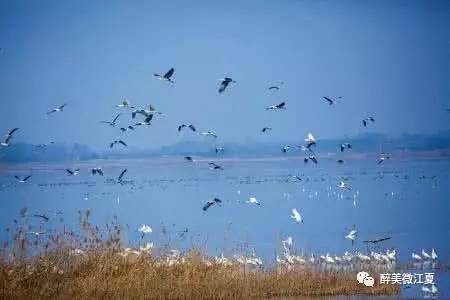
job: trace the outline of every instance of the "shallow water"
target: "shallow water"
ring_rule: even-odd
[[[92,221],[103,225],[117,215],[121,223],[130,225],[127,237],[131,243],[140,238],[136,230],[140,224],[149,224],[155,231],[147,238],[156,244],[185,249],[195,246],[206,248],[210,255],[222,252],[226,255],[253,250],[267,261],[273,261],[282,239],[292,236],[297,253],[341,254],[347,250],[369,251],[362,240],[391,236],[389,240],[369,249],[377,251],[396,247],[401,262],[409,262],[412,252],[420,253],[423,247],[428,253],[435,247],[441,262],[450,262],[450,203],[450,160],[417,160],[389,161],[378,166],[372,160],[353,160],[342,166],[324,159],[317,165],[304,165],[301,159],[258,159],[217,161],[226,169],[222,171],[209,170],[206,160],[192,163],[177,159],[162,158],[147,160],[112,161],[91,161],[78,164],[45,165],[39,164],[1,166],[0,172],[0,228],[9,227],[21,208],[27,206],[29,214],[40,213],[50,216],[50,222],[42,226],[50,228],[64,218],[64,224],[77,227],[77,210],[93,209]],[[447,272],[439,272],[435,277],[442,296],[450,296],[450,278]],[[202,206],[213,196],[223,200],[222,206],[214,206],[204,213]],[[344,238],[354,224],[358,232],[358,238],[354,246]],[[304,224],[297,224],[289,217],[294,206],[304,217]],[[108,179],[116,178],[125,167],[129,169],[124,178],[128,184],[115,184]],[[79,167],[83,170],[78,176],[68,177],[63,170],[67,167]],[[342,176],[348,179],[352,190],[344,191],[336,186]],[[89,167],[102,166],[105,172],[104,177],[90,175]],[[15,182],[14,175],[26,175],[32,173],[33,177],[26,183],[22,184]],[[260,206],[244,203],[252,195],[262,202]],[[404,290],[404,295],[417,295],[419,287]],[[290,175],[299,175],[304,181],[294,180]],[[8,236],[3,229],[0,236],[4,240]],[[38,227],[41,220],[29,220]]]

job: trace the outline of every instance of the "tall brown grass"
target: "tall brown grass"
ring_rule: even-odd
[[[168,253],[163,251],[157,255],[148,249],[124,250],[121,239],[122,229],[116,221],[108,224],[106,234],[100,234],[98,227],[89,225],[89,213],[79,215],[83,231],[82,236],[68,230],[55,235],[47,234],[45,238],[24,235],[23,228],[18,227],[12,243],[0,255],[0,298],[85,298],[122,299],[126,298],[171,299],[240,299],[302,296],[367,294],[372,295],[393,295],[398,293],[398,287],[390,285],[377,285],[372,288],[358,284],[355,273],[318,271],[310,268],[293,269],[279,268],[257,268],[250,270],[237,264],[228,265],[218,264],[198,250],[192,250],[178,257],[173,264],[168,264]]]

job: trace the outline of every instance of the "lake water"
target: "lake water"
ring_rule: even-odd
[[[186,249],[196,246],[206,248],[209,254],[223,253],[228,256],[247,250],[253,250],[270,263],[280,249],[280,241],[288,236],[292,236],[297,253],[341,254],[345,251],[369,251],[362,240],[392,237],[370,250],[383,251],[388,248],[397,248],[400,262],[410,262],[412,252],[420,253],[424,249],[428,252],[435,248],[442,263],[450,262],[450,160],[391,160],[379,165],[373,160],[351,160],[340,166],[335,161],[323,159],[318,165],[304,164],[302,160],[293,158],[215,160],[225,170],[209,170],[207,159],[192,163],[177,158],[157,158],[146,160],[96,161],[62,164],[36,164],[2,165],[0,169],[0,229],[10,227],[22,207],[27,207],[30,215],[36,213],[49,215],[50,221],[42,226],[49,229],[58,224],[56,212],[61,211],[66,225],[77,228],[78,210],[93,209],[92,222],[104,225],[116,215],[122,224],[128,224],[127,238],[131,244],[139,240],[138,226],[145,223],[153,228],[153,233],[146,238],[158,245],[168,245],[173,248]],[[450,277],[448,272],[436,271],[436,280],[441,296],[450,296]],[[354,224],[359,233],[354,247],[344,238]],[[213,197],[223,199],[222,206],[211,206],[206,212],[202,210],[203,205]],[[296,223],[290,217],[292,208],[297,208],[304,218],[304,223]],[[124,175],[125,185],[116,184],[107,179],[116,178],[125,167],[129,171]],[[68,177],[63,169],[78,167],[82,169],[78,176]],[[90,167],[101,166],[106,176],[91,176]],[[13,175],[24,176],[29,174],[33,175],[27,183],[18,183]],[[345,177],[352,190],[342,190],[336,186]],[[250,196],[256,197],[261,206],[245,203]],[[419,287],[405,290],[404,295],[417,295]],[[8,236],[3,229],[0,236],[4,240]],[[291,175],[299,175],[303,180],[292,179]],[[29,222],[38,226],[40,220],[36,219]]]

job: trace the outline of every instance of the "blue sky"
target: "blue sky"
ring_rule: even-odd
[[[12,127],[22,127],[15,140],[42,144],[50,141],[83,143],[101,149],[121,134],[98,121],[112,118],[118,111],[114,106],[124,98],[139,106],[152,104],[165,113],[149,128],[142,128],[124,138],[135,148],[156,147],[184,140],[198,140],[202,138],[175,131],[179,123],[192,123],[201,129],[216,131],[224,142],[282,141],[303,139],[305,134],[311,130],[319,139],[352,136],[364,132],[377,132],[393,135],[404,133],[435,133],[450,129],[450,115],[446,110],[450,105],[450,1],[177,1],[4,1],[0,1],[0,85],[2,109],[0,127],[2,133]],[[151,74],[164,72],[174,66],[176,84],[172,86],[154,79]],[[217,79],[227,75],[238,81],[222,94],[217,94]],[[263,107],[286,100],[288,111],[267,113]],[[322,96],[344,96],[342,103],[330,107],[322,100]],[[47,117],[45,112],[63,103],[69,103],[65,112]],[[366,115],[373,115],[377,121],[371,128],[362,129],[360,122]],[[268,93],[267,87],[280,81],[286,82],[278,93]],[[261,135],[260,130],[264,125],[275,128],[269,135]],[[121,125],[129,124],[128,115],[121,118]]]

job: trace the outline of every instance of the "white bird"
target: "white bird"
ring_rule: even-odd
[[[434,248],[432,248],[431,255],[432,260],[436,260],[438,257],[437,253],[436,253]]]
[[[357,230],[353,229],[345,236],[346,239],[351,240],[352,244],[353,247],[354,243],[354,242],[356,238],[357,234]]]
[[[11,140],[13,136],[14,133],[18,130],[19,130],[19,128],[15,128],[11,130],[5,135],[5,140],[2,142],[0,144],[2,147],[7,147],[11,144]]]
[[[125,99],[125,100],[122,101],[122,103],[118,104],[117,107],[122,108],[129,108],[134,109],[134,106],[130,106],[130,105],[129,101]]]
[[[168,81],[166,82],[174,83],[174,82],[171,78],[173,75],[175,70],[173,69],[175,68],[171,68],[163,75],[157,74],[153,74],[154,76],[163,81]]]
[[[292,211],[292,215],[290,217],[296,221],[298,223],[303,223],[303,219],[299,212],[298,212],[296,208],[293,208]]]
[[[351,189],[350,185],[346,182],[344,181],[340,181],[340,183],[336,186],[339,188],[344,189],[351,190]]]
[[[293,244],[293,240],[291,236],[287,236],[289,237],[286,240],[282,240],[283,247],[286,249],[291,248]]]
[[[422,249],[422,257],[425,259],[431,259],[430,253],[429,255],[428,253],[423,250],[425,249]]]
[[[152,233],[152,228],[150,226],[143,224],[138,228],[138,232],[141,232],[143,234]]]
[[[309,149],[311,148],[311,146],[316,144],[316,140],[312,133],[308,133],[306,139],[305,137],[304,141],[307,142],[306,148]]]
[[[329,254],[328,252],[325,257],[325,262],[330,263],[335,263],[335,261]]]
[[[291,149],[291,146],[290,145],[286,145],[280,150],[284,153],[285,153]]]
[[[340,146],[340,151],[343,152],[345,152],[343,151],[347,148],[348,149],[352,149],[352,145],[350,143],[346,142],[347,143],[342,143]]]
[[[269,110],[285,110],[286,108],[286,104],[285,102],[281,102],[281,103],[275,105],[275,104],[267,107],[264,109]]]
[[[432,292],[430,288],[429,289],[426,285],[422,285],[421,291],[424,293],[431,293]]]
[[[205,136],[211,136],[215,138],[217,138],[218,137],[216,133],[210,130],[209,130],[205,132],[201,132],[198,134]]]
[[[162,112],[161,112],[157,110],[150,104],[149,103],[148,109],[137,109],[132,112],[132,119],[134,119],[138,113],[144,116],[145,118],[145,122],[150,122],[152,119],[154,114],[157,114],[162,115]]]
[[[57,112],[62,112],[67,104],[64,104],[60,106],[56,108],[55,108],[52,110],[48,112],[47,111],[47,115]]]
[[[438,292],[438,290],[435,284],[432,284],[431,287],[431,293],[433,294],[437,294]]]
[[[37,236],[35,237],[38,237],[46,233],[46,231],[37,232],[31,231],[25,233],[30,234]]]
[[[112,121],[100,121],[100,123],[102,123],[110,125],[110,126],[115,127],[116,125],[116,123],[118,119],[121,115],[120,112],[119,115],[118,113]]]
[[[423,258],[419,255],[415,253],[412,253],[412,257],[414,260],[421,261],[422,259]]]
[[[387,160],[390,159],[390,154],[386,153],[381,153],[379,157],[378,163],[377,163],[378,165]]]
[[[251,204],[260,205],[260,202],[254,197],[250,197],[246,202],[246,203]]]
[[[31,177],[33,176],[31,175],[29,175],[23,178],[18,177],[20,176],[14,176],[18,181],[20,183],[24,183]]]

